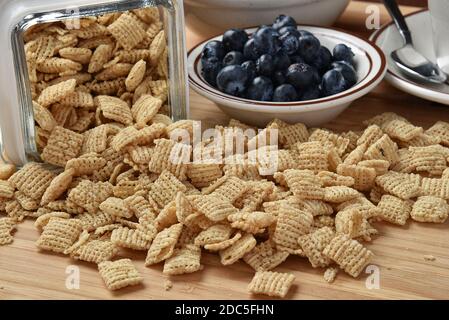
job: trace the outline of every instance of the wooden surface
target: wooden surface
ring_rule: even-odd
[[[72,261],[67,257],[46,253],[39,253],[34,244],[38,234],[30,220],[18,226],[14,244],[0,248],[0,299],[107,299],[111,298],[128,299],[243,299],[252,298],[245,289],[253,274],[253,269],[241,262],[228,267],[221,266],[216,256],[205,254],[202,261],[206,268],[201,272],[172,278],[173,287],[169,292],[164,289],[166,277],[162,275],[162,265],[144,268],[145,253],[123,251],[121,255],[132,258],[144,277],[144,284],[138,287],[128,288],[114,294],[106,290],[95,265]],[[374,298],[391,299],[425,299],[430,298],[441,299],[449,297],[449,221],[443,225],[408,223],[404,228],[380,223],[376,224],[380,234],[368,247],[376,254],[372,263],[380,268],[380,289],[367,289],[365,285],[367,274],[363,274],[356,280],[340,272],[334,284],[330,285],[324,282],[321,269],[313,269],[305,259],[291,257],[277,270],[292,272],[297,276],[296,284],[289,293],[288,298],[295,299],[370,299]],[[448,107],[428,102],[400,92],[384,82],[370,94],[354,103],[350,108],[327,127],[338,130],[360,129],[361,120],[385,111],[394,111],[425,127],[429,126],[439,119],[449,120]],[[229,119],[211,103],[191,91],[192,118],[205,120],[209,123],[225,123]],[[336,26],[368,36],[369,32],[364,31],[364,15],[366,3],[353,2],[338,22]],[[70,290],[66,288],[66,268],[72,264],[80,268],[80,290]],[[189,47],[207,36],[188,32]],[[424,255],[434,255],[436,261],[424,261]],[[389,20],[382,9],[382,21]],[[411,8],[402,8],[406,13],[417,9]],[[207,30],[213,35],[217,30]]]

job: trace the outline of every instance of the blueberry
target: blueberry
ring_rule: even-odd
[[[299,39],[299,47],[298,51],[302,58],[309,64],[313,62],[319,51],[320,47],[320,42],[315,36],[311,35],[304,35],[306,36],[301,36]]]
[[[275,70],[274,65],[274,60],[272,56],[268,54],[263,54],[256,62],[256,69],[258,74],[262,76],[265,76],[270,77],[271,75],[274,71]]]
[[[314,84],[315,80],[315,72],[313,68],[307,64],[303,63],[299,63],[297,64],[292,64],[287,70],[286,76],[287,82],[294,86],[296,89],[301,90],[306,88]]]
[[[322,88],[322,92],[324,96],[328,96],[332,95],[337,94],[347,89],[347,84],[343,75],[340,71],[334,69],[325,73],[323,77],[321,86]]]
[[[212,57],[208,58],[203,58],[201,59],[202,65],[202,74],[206,81],[211,85],[215,87],[217,86],[216,81],[217,76],[219,72],[223,67],[222,61],[220,60],[216,57]]]
[[[258,32],[260,30],[266,28],[273,28],[269,25],[262,24],[264,25],[260,25],[256,30],[254,33],[254,34]]]
[[[245,91],[248,78],[248,72],[239,65],[230,65],[232,66],[227,66],[222,69],[218,74],[217,79],[217,83],[218,87],[221,91],[231,95],[238,96],[242,96]]]
[[[297,101],[298,99],[298,95],[295,89],[292,85],[288,84],[284,84],[279,86],[275,89],[273,96],[273,101],[278,102],[286,102]]]
[[[262,54],[274,54],[279,51],[281,47],[281,43],[279,39],[279,33],[274,29],[270,27],[265,27],[258,30],[253,36],[256,50]]]
[[[281,40],[282,45],[282,49],[286,54],[291,55],[292,55],[298,50],[299,46],[299,41],[298,37],[295,34],[288,32],[279,37],[280,42]]]
[[[244,54],[245,59],[252,60],[257,60],[260,55],[257,49],[256,48],[254,38],[250,39],[245,43],[243,52]]]
[[[325,47],[321,46],[319,50],[317,55],[312,63],[312,67],[313,66],[318,70],[320,74],[324,74],[327,70],[328,71],[332,62],[332,55],[330,51]]]
[[[244,46],[247,41],[248,41],[248,37],[247,33],[243,30],[239,29],[230,29],[224,33],[222,41],[224,46],[225,50],[230,51],[243,51]]]
[[[289,57],[291,62],[291,64],[300,63],[304,63],[304,59],[301,56],[297,55],[293,55]]]
[[[320,86],[313,86],[308,88],[304,91],[303,92],[301,98],[302,101],[306,101],[313,100],[317,99],[321,97],[321,91],[319,87]]]
[[[316,84],[320,84],[321,80],[321,76],[317,69],[315,67],[311,66],[310,66],[312,70],[313,74],[313,83]]]
[[[282,35],[286,33],[290,33],[294,35],[298,38],[301,36],[300,32],[298,31],[296,26],[287,26],[278,30],[279,34]]]
[[[356,71],[352,65],[344,61],[338,61],[340,62],[335,62],[331,64],[332,68],[336,70],[341,72],[346,81],[348,88],[352,87],[353,86],[357,83],[357,76]]]
[[[353,57],[355,56],[351,48],[350,48],[344,44],[338,44],[333,50],[333,55],[334,61],[345,61],[353,65]]]
[[[289,16],[280,14],[275,20],[273,24],[273,28],[277,30],[281,29],[281,28],[289,26],[296,27],[297,25],[295,19]]]
[[[205,58],[215,57],[219,59],[220,61],[224,58],[225,54],[225,50],[223,45],[221,41],[214,40],[207,43],[206,44],[203,49],[202,53],[202,57]]]
[[[285,53],[281,51],[274,55],[274,66],[275,70],[284,70],[288,68],[291,64],[291,62],[289,56]]]
[[[242,53],[238,51],[232,51],[228,53],[227,53],[223,60],[223,64],[224,66],[233,65],[239,65],[244,62],[244,57]]]
[[[242,68],[247,71],[248,75],[248,83],[252,82],[252,80],[256,77],[257,73],[256,72],[256,65],[253,61],[249,60],[250,61],[245,61],[245,62],[241,64]]]
[[[272,80],[275,86],[279,86],[286,83],[286,79],[285,72],[281,70],[276,70],[278,71],[275,71],[272,77]]]
[[[261,101],[272,101],[273,95],[273,86],[272,82],[269,78],[265,77],[261,76],[263,77],[256,77],[252,82],[247,91],[247,98],[254,100]]]

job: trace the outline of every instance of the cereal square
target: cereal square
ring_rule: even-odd
[[[444,223],[448,217],[449,213],[449,204],[443,199],[437,197],[431,196],[423,196],[418,198],[416,202],[414,203],[413,208],[410,214],[412,219],[419,222]]]
[[[248,287],[249,291],[254,294],[262,294],[267,295],[273,297],[277,297],[284,298],[287,294],[295,279],[295,275],[287,273],[282,273],[266,271],[258,271],[255,275]]]
[[[80,154],[84,139],[83,135],[79,134],[67,129],[60,127],[55,127],[51,134],[47,144],[43,151],[41,155],[42,159],[48,163],[58,166],[64,167],[68,161],[76,157]]]
[[[362,272],[364,268],[371,260],[374,254],[357,241],[351,239],[346,235],[337,235],[326,247],[323,252],[323,254],[334,261],[346,272],[353,277],[357,277]]]
[[[64,219],[55,217],[50,219],[46,226],[43,229],[43,231],[36,243],[36,244],[39,249],[51,251],[59,253],[64,253],[68,249],[76,242],[82,231],[82,225],[80,221],[75,219]]]
[[[45,165],[31,162],[27,164],[20,170],[13,174],[8,181],[17,189],[33,199],[40,200],[51,183],[56,176],[56,174],[48,169]]]
[[[98,266],[99,272],[109,290],[117,290],[129,286],[139,285],[143,282],[143,278],[135,267],[132,263],[130,259],[123,259],[115,261],[107,261],[101,262]]]
[[[412,209],[413,203],[408,200],[404,200],[394,196],[390,195],[383,195],[380,201],[377,206],[379,214],[379,218],[386,221],[399,225],[405,225],[405,224],[410,216],[410,213]]]
[[[187,245],[184,247],[179,249],[175,249],[173,256],[167,259],[164,264],[163,273],[169,275],[177,275],[191,273],[201,270],[201,266],[200,262],[201,256],[201,250],[198,246],[192,245]]]
[[[7,217],[5,218],[0,218],[0,246],[12,243],[13,241],[13,237],[12,233],[16,226],[17,223],[14,219]]]

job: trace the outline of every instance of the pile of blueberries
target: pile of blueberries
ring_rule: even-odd
[[[310,32],[303,30],[298,30],[296,21],[290,16],[280,15],[271,26],[261,26],[251,37],[242,29],[231,29],[225,32],[221,41],[211,41],[206,44],[203,50],[201,59],[202,65],[202,75],[208,83],[223,92],[238,97],[260,101],[286,102],[311,100],[336,94],[348,89],[356,84],[357,78],[352,50],[344,44],[338,44],[331,53],[329,49],[321,45],[319,40]]]

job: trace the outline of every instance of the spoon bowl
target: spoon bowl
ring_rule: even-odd
[[[408,44],[403,47],[391,53],[391,57],[399,68],[404,72],[415,78],[422,80],[428,81],[434,83],[443,83],[447,81],[447,76],[438,66],[431,62],[420,53],[412,46],[412,45]]]

